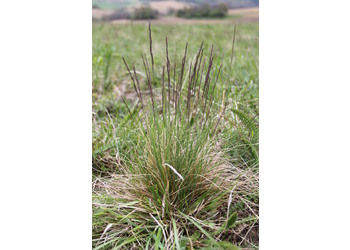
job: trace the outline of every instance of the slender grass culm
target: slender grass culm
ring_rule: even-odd
[[[210,46],[210,53],[206,55],[203,41],[192,59],[188,57],[187,43],[180,64],[170,60],[168,50],[168,38],[165,39],[166,56],[164,65],[157,66],[153,57],[151,25],[149,23],[150,61],[145,54],[141,55],[145,79],[140,78],[134,65],[129,63],[123,58],[124,63],[138,100],[137,104],[139,108],[129,108],[124,98],[123,99],[128,111],[129,137],[123,140],[125,154],[118,155],[119,159],[118,171],[103,179],[97,179],[94,184],[95,193],[99,195],[93,195],[94,204],[93,222],[93,249],[238,249],[235,245],[227,241],[236,224],[237,214],[230,209],[239,176],[230,162],[222,133],[226,108],[229,101],[224,98],[228,83],[220,82],[223,65],[215,60],[214,46]],[[160,74],[161,90],[155,88],[155,82]]]

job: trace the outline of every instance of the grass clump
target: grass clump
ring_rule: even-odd
[[[131,100],[122,96],[125,115],[121,118],[111,115],[108,111],[95,114],[102,120],[93,122],[95,128],[93,158],[94,173],[93,184],[93,245],[95,249],[205,249],[237,249],[235,245],[250,237],[249,233],[254,227],[257,216],[248,211],[246,207],[256,211],[257,194],[250,191],[256,190],[253,171],[244,172],[233,165],[230,152],[235,151],[230,143],[232,137],[229,113],[232,109],[232,104],[228,97],[230,90],[229,81],[222,76],[227,68],[224,64],[224,58],[216,55],[213,45],[206,54],[203,41],[195,55],[189,55],[187,43],[181,60],[170,60],[168,50],[168,38],[165,42],[164,65],[157,65],[158,60],[154,60],[151,29],[149,27],[149,57],[143,54],[141,58],[143,70],[123,58],[125,66],[133,87],[135,98]],[[101,94],[109,89],[101,89]],[[235,124],[243,129],[243,125]]]

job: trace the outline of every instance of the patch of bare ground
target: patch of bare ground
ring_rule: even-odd
[[[114,13],[114,10],[97,9],[96,9],[92,9],[92,17],[96,19],[102,19],[102,18],[110,15]]]
[[[172,0],[168,1],[153,1],[148,4],[152,7],[151,8],[156,10],[161,14],[167,14],[171,9],[176,11],[180,9],[182,9],[188,6],[189,5],[185,3]]]
[[[229,9],[228,13],[229,15],[242,14],[250,16],[257,16],[258,18],[259,14],[259,9],[258,7],[254,7],[252,8],[245,8],[233,9]]]
[[[255,22],[259,22],[259,9],[258,7],[254,7],[255,8],[232,9],[231,8],[228,12],[228,15],[235,16],[242,16],[243,19],[247,21]]]

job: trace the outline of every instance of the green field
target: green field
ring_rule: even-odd
[[[102,9],[117,9],[136,6],[138,4],[147,4],[150,2],[157,2],[157,0],[92,0],[92,4],[93,6],[97,6]],[[216,4],[223,3],[227,4],[230,8],[239,8],[254,7],[258,6],[258,1],[254,0],[199,0],[179,0],[179,2],[184,2],[190,4]]]
[[[139,4],[142,4],[143,2],[139,0],[135,0],[119,1],[110,1],[96,0],[92,0],[92,5],[102,9],[119,9],[129,7],[133,7]]]
[[[235,249],[235,247],[257,249],[259,242],[259,49],[259,24],[237,24],[232,63],[231,61],[233,26],[226,24],[189,25],[185,24],[171,25],[152,25],[152,48],[154,63],[153,68],[149,41],[148,24],[132,24],[116,25],[106,24],[93,24],[92,73],[92,101],[93,123],[92,131],[93,195],[93,248],[100,249]],[[168,42],[169,73],[167,69],[166,37]],[[185,60],[183,58],[187,41],[188,47]],[[130,69],[129,73],[123,61],[124,57]],[[143,53],[147,60],[144,65],[142,58]],[[199,48],[204,39],[203,50]],[[212,58],[212,67],[208,64]],[[213,49],[211,58],[211,44]]]

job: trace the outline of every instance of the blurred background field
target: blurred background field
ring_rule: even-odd
[[[125,23],[131,20],[140,22],[140,20],[155,19],[155,23],[160,23],[164,24],[169,23],[230,23],[233,19],[237,23],[257,23],[259,18],[259,13],[258,8],[259,2],[252,0],[229,0],[207,1],[185,0],[147,1],[134,0],[129,1],[121,0],[93,0],[92,20],[95,22],[104,21],[112,21],[116,23]],[[206,20],[186,20],[189,19],[199,19],[208,19]]]
[[[142,5],[149,4],[154,7],[160,6],[164,6],[176,8],[178,6],[182,7],[187,6],[205,4],[209,4],[213,5],[222,3],[227,4],[229,8],[242,8],[257,7],[259,4],[259,0],[163,0],[105,0],[92,0],[93,6],[103,9],[118,9],[128,7],[130,8],[135,7]]]

